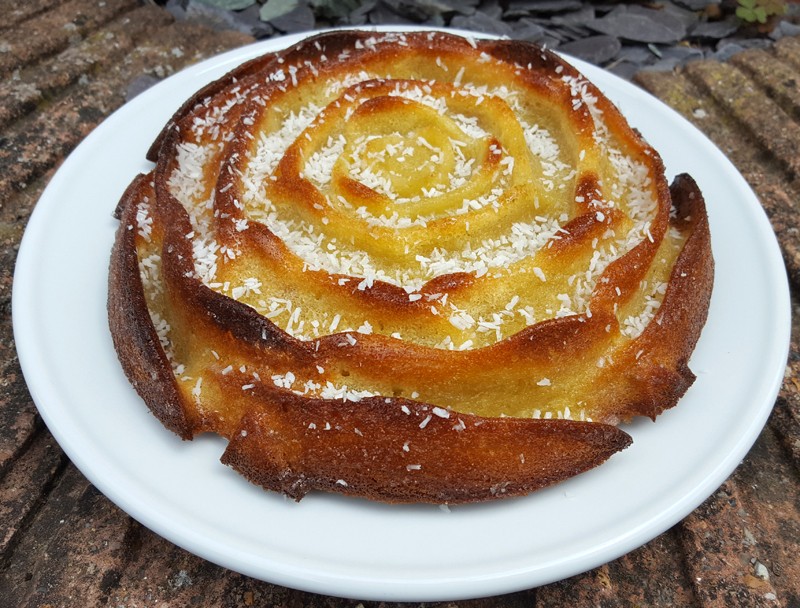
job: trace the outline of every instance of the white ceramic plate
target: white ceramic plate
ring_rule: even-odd
[[[113,350],[106,319],[107,267],[116,224],[111,214],[122,192],[136,173],[148,169],[144,151],[174,110],[195,90],[248,58],[298,41],[297,35],[232,51],[185,70],[145,92],[107,119],[73,152],[53,178],[31,216],[18,257],[13,295],[14,329],[20,361],[34,401],[54,436],[78,468],[108,497],[147,527],[199,556],[245,574],[295,588],[361,599],[430,601],[493,595],[545,584],[596,567],[642,545],[683,518],[723,482],[748,451],[767,419],[784,373],[790,326],[788,286],[775,238],[755,195],[727,159],[696,129],[664,105],[632,85],[580,61],[576,65],[606,92],[663,156],[670,174],[692,172],[707,197],[716,267],[716,279],[708,322],[690,364],[699,377],[677,408],[662,415],[655,424],[645,420],[625,427],[635,439],[632,446],[595,470],[526,498],[442,510],[435,506],[388,506],[335,496],[311,495],[298,504],[252,486],[218,462],[225,442],[208,436],[184,443],[157,422],[126,381]]]

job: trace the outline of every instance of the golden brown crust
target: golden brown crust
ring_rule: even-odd
[[[679,175],[670,191],[660,157],[625,120],[615,106],[568,64],[531,44],[508,41],[472,41],[442,33],[333,32],[250,62],[201,90],[179,109],[151,148],[155,171],[134,181],[120,204],[121,223],[112,257],[109,284],[109,317],[114,343],[127,376],[155,415],[182,438],[213,431],[231,440],[223,460],[258,485],[299,498],[312,488],[385,501],[468,502],[524,494],[592,468],[629,444],[629,436],[609,425],[672,408],[695,379],[687,364],[706,318],[713,279],[713,262],[703,198],[691,178]]]
[[[268,406],[245,415],[240,431],[234,434],[222,460],[252,482],[298,500],[311,490],[333,491],[384,502],[468,503],[524,495],[591,469],[631,443],[630,436],[613,426],[574,421],[486,418],[453,412],[415,401],[368,398],[357,403],[343,404],[325,400],[310,400],[268,389],[254,396]]]
[[[251,81],[255,75],[268,68],[270,64],[278,59],[280,53],[272,53],[260,56],[241,64],[218,79],[213,81],[199,90],[183,103],[179,109],[172,116],[151,145],[146,154],[147,159],[154,162],[158,160],[160,150],[164,142],[175,125],[196,108],[202,105],[205,100],[212,98],[224,92],[226,88],[233,86],[237,83],[241,83],[246,86],[247,81]]]
[[[711,240],[704,199],[695,181],[687,173],[676,176],[671,188],[671,197],[676,210],[675,223],[691,231],[673,267],[668,287],[658,313],[636,342],[629,347],[627,355],[621,358],[616,370],[627,377],[634,384],[636,393],[640,395],[638,402],[632,401],[627,410],[618,414],[618,420],[629,420],[636,415],[644,415],[654,419],[671,404],[675,404],[695,381],[695,375],[689,368],[688,363],[707,317],[714,275],[714,262],[711,252]]]
[[[139,273],[139,261],[135,245],[137,204],[148,196],[154,198],[149,175],[140,175],[130,185],[123,196],[117,210],[120,222],[110,260],[107,310],[111,333],[115,349],[127,378],[145,401],[155,416],[168,428],[184,439],[190,439],[194,433],[190,412],[186,410],[183,399],[176,388],[175,378],[150,317]]]

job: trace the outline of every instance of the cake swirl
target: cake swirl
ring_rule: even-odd
[[[686,365],[705,321],[714,271],[703,197],[690,177],[682,175],[669,188],[660,158],[595,86],[557,56],[531,44],[501,40],[473,40],[441,32],[381,33],[342,31],[315,36],[287,49],[252,60],[195,94],[172,118],[150,150],[155,169],[133,181],[117,208],[121,221],[110,266],[109,315],[115,346],[128,377],[160,421],[184,438],[210,430],[230,439],[223,460],[259,485],[299,498],[314,488],[387,501],[466,502],[523,494],[596,466],[631,441],[616,423],[673,407],[695,378]]]

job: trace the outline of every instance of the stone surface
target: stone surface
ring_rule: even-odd
[[[601,33],[629,40],[650,43],[674,43],[685,37],[687,32],[686,26],[681,19],[665,11],[641,7],[634,5],[621,5],[603,17],[587,23],[588,27]]]
[[[512,18],[527,15],[545,13],[558,13],[582,8],[583,4],[580,0],[510,0],[504,14],[505,18]]]
[[[3,37],[4,52],[0,54],[0,76],[6,76],[19,67],[67,48],[71,42],[82,39],[85,35],[106,23],[122,12],[137,6],[136,0],[102,2],[98,3],[94,0],[72,0],[56,7],[51,11],[45,11],[38,18],[22,21],[13,28],[4,32]]]
[[[309,6],[304,4],[299,4],[295,9],[281,16],[269,21],[270,25],[285,33],[293,33],[312,30],[315,24],[315,17],[313,12]]]
[[[738,30],[741,24],[739,20],[734,16],[730,16],[724,19],[715,21],[700,21],[689,29],[689,34],[693,37],[719,39],[724,38],[733,34]]]
[[[677,0],[677,4],[691,10],[701,10],[707,8],[708,6],[720,4],[720,0]]]
[[[180,20],[195,20],[215,29],[227,27],[260,38],[318,27],[358,25],[408,25],[449,26],[536,42],[551,48],[568,45],[567,51],[604,67],[627,79],[643,68],[660,71],[670,70],[699,57],[726,60],[735,53],[755,45],[767,47],[783,36],[800,34],[800,5],[791,5],[787,15],[764,28],[744,27],[742,20],[735,15],[736,3],[732,0],[661,0],[620,3],[602,0],[423,0],[292,0],[280,5],[282,11],[295,7],[291,13],[264,23],[259,16],[262,4],[255,3],[244,10],[227,10],[210,6],[214,4],[223,7],[231,4],[226,0],[165,0],[166,8]],[[618,42],[623,48],[630,45],[651,46],[654,52],[633,58],[610,53]],[[598,34],[615,38],[599,50]],[[692,53],[678,54],[685,47],[692,48]]]
[[[559,50],[565,53],[585,60],[595,64],[603,64],[617,56],[622,46],[619,40],[613,36],[603,35],[597,35],[573,41],[560,45]]]
[[[465,15],[467,16],[458,15],[451,20],[451,25],[456,28],[464,29],[502,36],[509,36],[513,30],[509,24],[493,19],[482,12],[477,12],[472,15]]]
[[[167,9],[128,0],[33,0],[23,3],[1,0],[0,42],[10,49],[0,53],[0,207],[0,485],[0,604],[22,608],[103,606],[293,606],[337,608],[379,608],[420,606],[335,598],[301,592],[242,576],[193,556],[142,527],[100,494],[69,462],[39,418],[26,387],[17,358],[11,322],[13,268],[24,227],[41,192],[62,160],[103,118],[138,91],[193,62],[253,40],[238,27],[225,29],[207,21],[199,23],[176,1]],[[667,103],[711,138],[739,169],[760,199],[778,237],[793,288],[793,334],[785,379],[766,428],[735,473],[707,500],[680,523],[638,549],[606,565],[564,581],[499,597],[425,604],[435,608],[678,607],[764,606],[783,608],[800,606],[800,385],[800,164],[795,153],[800,136],[800,39],[783,34],[772,41],[727,40],[720,48],[737,45],[739,52],[727,61],[708,61],[707,49],[674,50],[672,45],[622,45],[609,65],[629,69],[636,83]],[[534,1],[516,5],[527,13],[509,22],[512,32],[563,45],[588,37],[579,15],[601,19],[610,12],[609,4],[536,14]],[[366,4],[361,16],[367,23],[382,9],[382,20],[398,19],[399,2]],[[639,66],[657,63],[659,56],[698,60],[664,72],[641,72]],[[484,23],[495,23],[498,4],[482,3]],[[713,2],[678,0],[678,8],[700,10]],[[469,2],[451,16],[473,14],[479,3]],[[436,12],[428,9],[407,20],[435,20]],[[241,17],[239,23],[255,24],[251,17]]]

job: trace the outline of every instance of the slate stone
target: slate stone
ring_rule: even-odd
[[[434,6],[442,8],[442,12],[448,12],[450,11],[463,14],[470,14],[474,13],[480,3],[480,0],[425,0]]]
[[[175,17],[176,20],[184,20],[186,16],[186,11],[181,0],[167,0],[165,7],[166,10]]]
[[[441,14],[435,14],[425,21],[423,24],[433,27],[445,27],[447,24],[444,18]]]
[[[363,25],[367,23],[369,18],[369,13],[377,6],[377,0],[368,0],[362,4],[351,12],[348,18],[347,22],[352,25]]]
[[[428,0],[433,6],[445,7],[446,10],[451,10],[455,12],[466,14],[472,14],[479,5],[481,0]]]
[[[661,59],[676,59],[682,62],[697,59],[702,59],[704,55],[703,49],[681,45],[668,47],[661,50]]]
[[[732,38],[720,40],[714,52],[709,54],[709,57],[719,61],[726,61],[732,56],[737,53],[750,48],[766,48],[770,46],[771,41],[768,39],[755,39]]]
[[[543,35],[546,31],[544,26],[530,19],[522,18],[512,24],[513,31],[511,37],[518,40],[532,40]]]
[[[451,27],[466,29],[478,32],[503,36],[510,36],[513,31],[512,27],[507,23],[494,18],[481,11],[477,11],[472,15],[457,15],[452,18],[451,23]]]
[[[484,13],[487,16],[499,22],[503,22],[503,9],[500,5],[499,0],[485,0],[478,6],[478,12]]]
[[[463,0],[465,1],[453,0],[418,1],[410,0],[382,0],[382,3],[388,7],[400,18],[405,18],[412,21],[423,22],[435,15],[440,15],[445,12],[449,12],[463,14],[470,14],[474,13],[479,3],[479,0]]]
[[[591,36],[597,33],[580,23],[574,22],[568,20],[562,21],[553,16],[533,16],[526,19],[542,26],[549,31],[555,36],[562,40],[574,40]],[[587,20],[590,20],[594,17],[588,17]]]
[[[667,71],[672,71],[682,63],[680,59],[672,57],[673,58],[668,58],[660,59],[654,63],[640,68],[644,71],[662,72]]]
[[[684,7],[693,11],[701,11],[705,9],[711,5],[716,5],[720,4],[720,0],[676,0],[676,3]]]
[[[273,34],[274,30],[270,25],[260,20],[258,16],[259,5],[253,5],[242,11],[232,11],[212,6],[198,0],[186,0],[182,2],[174,0],[169,0],[165,8],[178,20],[187,20],[220,31],[232,30],[258,38],[264,38]]]
[[[548,30],[541,25],[529,19],[523,18],[516,23],[514,28],[510,37],[517,40],[523,40],[535,43],[541,46],[552,49],[557,47],[561,41],[550,34]]]
[[[656,60],[645,63],[641,68],[653,71],[668,71],[693,61],[700,60],[706,56],[706,52],[702,49],[685,45],[677,45],[650,49],[659,52]],[[651,57],[657,57],[654,53]]]
[[[238,21],[233,12],[208,5],[196,0],[189,0],[185,7],[185,19],[198,23],[217,31],[232,30],[244,33],[249,33],[249,26]]]
[[[620,61],[622,62],[617,62],[605,68],[608,71],[626,80],[631,80],[644,66],[626,61]]]
[[[619,6],[604,17],[590,21],[586,25],[595,31],[624,39],[642,42],[655,43],[674,43],[684,38],[687,32],[687,27],[679,18],[664,11],[635,6]]]
[[[717,50],[722,50],[726,45],[735,44],[745,49],[754,48],[766,48],[771,45],[771,41],[766,38],[744,38],[733,37],[729,38],[723,39],[717,43]]]
[[[736,43],[730,43],[718,49],[710,55],[712,58],[719,61],[726,61],[736,54],[745,50],[745,47]]]
[[[583,6],[582,0],[510,0],[506,9],[503,14],[506,19],[509,19],[538,14],[550,14],[579,9]]]
[[[566,24],[558,25],[548,28],[552,31],[558,31],[567,40],[577,40],[589,37],[596,34],[588,28]]]
[[[700,20],[700,13],[685,8],[668,0],[660,0],[657,5],[659,11],[665,14],[678,19],[685,25],[687,29],[695,26]]]
[[[656,57],[652,50],[647,46],[626,44],[622,46],[621,50],[617,53],[617,59],[635,64],[643,65],[652,61]]]
[[[702,38],[721,39],[729,36],[735,33],[739,29],[741,22],[736,16],[730,16],[724,19],[716,21],[699,22],[689,30],[689,36],[696,38]]]
[[[551,18],[551,23],[558,25],[565,25],[585,27],[586,23],[596,18],[596,12],[594,7],[590,6],[583,6],[576,10],[561,14],[553,15]]]
[[[262,39],[271,36],[275,31],[273,27],[260,19],[259,12],[261,5],[254,4],[244,10],[234,13],[236,19],[249,27],[249,34],[258,39]]]
[[[394,11],[390,7],[380,4],[379,4],[368,14],[369,23],[375,25],[406,25],[419,23],[417,20],[403,16]]]
[[[621,44],[619,40],[613,36],[603,35],[595,35],[583,39],[577,40],[560,45],[559,50],[565,53],[585,60],[596,65],[602,65],[614,58],[621,49]]]
[[[773,41],[788,36],[800,36],[800,24],[793,23],[783,20],[770,32],[769,36]]]
[[[269,22],[273,27],[285,33],[291,33],[307,31],[314,29],[316,21],[315,15],[310,7],[307,4],[300,2],[297,7],[288,13],[270,21]]]
[[[472,14],[479,8],[484,11],[485,5],[479,0],[401,0],[401,3],[407,5],[418,5],[425,8],[431,14],[435,13],[439,14],[446,13]]]
[[[549,19],[530,18],[529,21],[542,27],[548,36],[560,42],[570,41],[574,39],[571,35],[567,35],[557,27],[551,27]]]
[[[794,15],[800,16],[800,4],[789,4],[789,16],[778,23],[769,36],[742,29],[739,21],[731,12],[736,0],[725,0],[729,8],[721,7],[723,0],[633,0],[624,3],[607,0],[359,0],[342,6],[358,5],[347,14],[325,12],[326,0],[298,0],[300,6],[291,13],[268,23],[261,22],[257,13],[263,0],[246,9],[238,11],[226,10],[203,4],[202,0],[158,0],[178,20],[191,20],[219,29],[233,29],[261,39],[277,34],[309,30],[319,27],[357,25],[424,25],[465,29],[532,42],[548,48],[555,48],[606,68],[624,78],[630,78],[640,69],[666,70],[703,56],[724,59],[746,48],[764,47],[785,36],[800,36],[800,28]],[[148,83],[138,82],[128,95],[136,95]],[[714,20],[722,14],[728,15],[724,19]]]

